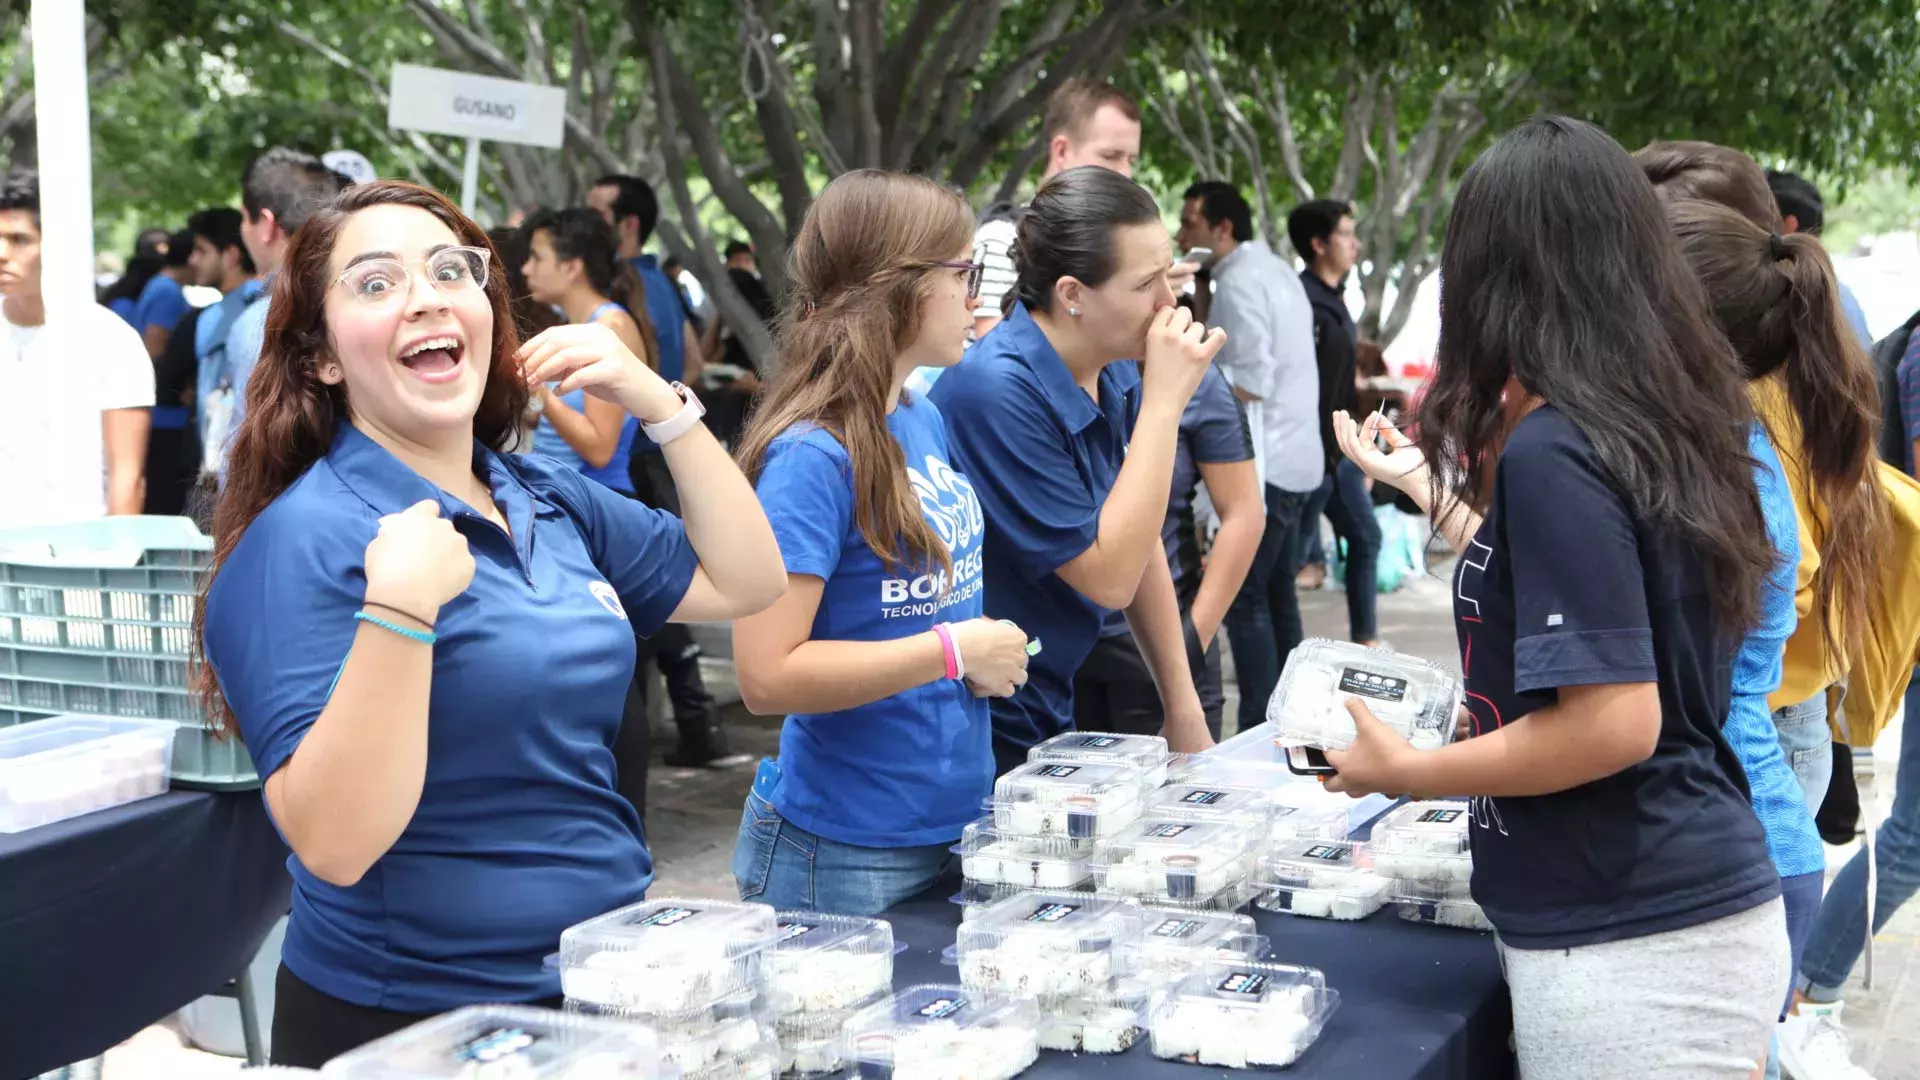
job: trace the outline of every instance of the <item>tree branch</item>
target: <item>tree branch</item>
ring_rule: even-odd
[[[770,16],[766,0],[745,0],[749,17],[760,25],[748,28],[747,55],[742,61],[749,66],[743,70],[743,90],[753,97],[753,105],[781,203],[783,220],[788,231],[797,230],[812,199],[812,188],[808,178],[806,160],[799,133],[800,123],[794,112],[793,80],[765,34],[766,21]],[[831,146],[822,147],[830,173],[837,173],[839,163],[831,154]],[[759,66],[761,79],[755,85],[752,64]],[[764,87],[764,92],[752,96],[753,85]]]
[[[1256,69],[1254,74],[1262,106],[1275,130],[1283,165],[1293,189],[1295,202],[1309,201],[1315,197],[1314,189],[1306,177],[1288,100],[1284,78],[1275,70],[1271,90],[1266,88],[1262,74]]]
[[[848,0],[850,7],[849,46],[851,65],[853,152],[849,158],[858,167],[878,167],[882,165],[882,141],[876,99],[880,53],[884,43],[884,32],[882,0]]]
[[[374,72],[285,19],[276,19],[273,24],[279,32],[306,48],[317,53],[330,63],[357,76],[366,83],[378,105],[385,110],[390,100],[388,88]],[[462,168],[417,131],[407,130],[402,134],[407,143],[417,153],[449,178],[460,177]]]
[[[1342,112],[1344,134],[1341,154],[1328,193],[1329,198],[1350,201],[1357,187],[1361,167],[1371,153],[1370,140],[1378,81],[1378,72],[1351,71],[1347,77],[1346,97]]]
[[[904,166],[911,171],[938,173],[934,165],[952,151],[961,112],[968,100],[971,77],[981,57],[991,42],[1007,0],[975,0],[954,19],[936,47],[936,54],[951,57],[937,97],[928,99],[932,110],[931,122],[921,126],[918,114],[911,130],[920,132],[912,140],[913,148]]]
[[[1226,87],[1204,41],[1196,35],[1189,51],[1190,65],[1196,68],[1215,99],[1215,104],[1226,121],[1229,136],[1248,163],[1260,213],[1262,235],[1270,247],[1278,251],[1280,230],[1266,168],[1256,132]]]
[[[909,81],[920,66],[928,43],[941,23],[958,4],[960,0],[919,0],[898,38],[887,49],[881,64],[877,90],[878,120],[886,135],[884,153],[891,161],[901,142],[895,130],[903,111]]]
[[[408,0],[409,6],[424,25],[443,46],[456,53],[464,53],[482,62],[493,69],[491,73],[525,82],[524,71],[491,40],[464,25],[441,9],[431,0]]]

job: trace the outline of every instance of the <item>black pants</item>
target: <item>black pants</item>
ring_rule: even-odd
[[[413,1014],[352,1004],[320,991],[296,977],[282,964],[277,971],[271,1037],[271,1064],[316,1069],[333,1058],[429,1018],[430,1014]],[[557,997],[532,1003],[549,1008],[560,1008],[563,1000]]]
[[[187,427],[175,429],[153,429],[150,433],[145,467],[146,491],[142,513],[150,515],[172,516],[185,513],[189,494],[197,481],[201,460],[201,445],[196,426],[190,421]]]
[[[1164,723],[1164,714],[1153,677],[1131,633],[1117,637],[1101,637],[1076,673],[1074,683],[1075,726],[1078,730],[1147,735],[1159,735]],[[1183,616],[1189,661],[1210,734],[1216,741],[1220,738],[1224,697],[1218,638],[1202,655],[1191,621]]]

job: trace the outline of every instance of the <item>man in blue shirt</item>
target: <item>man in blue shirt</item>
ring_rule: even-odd
[[[662,269],[656,256],[642,253],[658,222],[657,194],[645,180],[629,175],[608,175],[597,181],[587,195],[587,205],[605,218],[615,231],[618,256],[632,267],[644,285],[647,313],[658,347],[659,372],[666,380],[698,387],[702,363],[697,334],[683,309],[679,287]],[[684,626],[671,623],[650,640],[651,656],[644,649],[639,666],[643,670],[650,659],[658,665],[666,682],[681,745],[665,758],[669,765],[691,767],[730,767],[750,760],[746,755],[732,755],[699,667],[700,649]],[[659,449],[642,433],[635,433],[629,465],[637,496],[650,506],[679,514],[679,500]]]
[[[183,286],[193,280],[189,264],[191,235],[184,231],[169,238],[161,271],[148,281],[142,290],[134,309],[133,326],[140,332],[149,357],[157,359],[165,349],[173,331],[192,306],[185,297]],[[157,427],[161,419],[156,416]]]

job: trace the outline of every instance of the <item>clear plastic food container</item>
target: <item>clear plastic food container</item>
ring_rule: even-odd
[[[844,1010],[892,988],[894,941],[891,925],[884,920],[807,912],[781,912],[778,916],[775,945],[762,959],[767,995],[774,1011],[780,1014]]]
[[[1472,874],[1469,803],[1453,800],[1427,800],[1409,803],[1389,811],[1373,827],[1368,845],[1374,869],[1384,876],[1405,879],[1469,882]]]
[[[781,1072],[788,1075],[813,1076],[839,1072],[845,1065],[842,1037],[846,1023],[864,1010],[884,1001],[892,991],[888,985],[845,1008],[825,1011],[788,1012],[778,1016],[776,1023],[781,1051]]]
[[[1039,1013],[1034,1001],[981,994],[959,986],[924,985],[912,987],[861,1013],[847,1023],[843,1035],[843,1051],[852,1077],[886,1080],[1009,1080],[1033,1064],[1038,1055]]]
[[[38,720],[0,730],[0,834],[18,832],[167,792],[176,727],[173,721],[66,715]]]
[[[958,927],[955,954],[963,984],[974,991],[1026,998],[1079,996],[1103,990],[1119,975],[1127,974],[1132,942],[1142,930],[1142,914],[1138,904],[1079,893],[1026,893],[998,902]]]
[[[1168,982],[1192,971],[1210,960],[1231,956],[1247,959],[1261,959],[1265,956],[1266,942],[1258,933],[1253,918],[1242,914],[1143,907],[1143,930],[1134,940],[1133,949],[1137,958],[1128,965],[1133,970],[1152,973]]]
[[[775,1080],[782,1065],[782,1050],[777,1040],[769,1037],[749,1047],[736,1050],[727,1050],[704,1066],[684,1072],[682,1080]]]
[[[1261,789],[1200,782],[1180,782],[1161,787],[1152,793],[1145,813],[1152,817],[1167,819],[1247,822],[1260,819],[1271,814],[1275,806],[1272,793]]]
[[[1041,1001],[1039,1042],[1042,1049],[1108,1055],[1121,1053],[1132,1047],[1145,1032],[1147,1005],[1154,991],[1164,984],[1164,980],[1135,977],[1116,981],[1104,990],[1070,998]]]
[[[1062,836],[1038,837],[1001,834],[991,817],[968,824],[953,851],[961,856],[963,877],[971,883],[1057,890],[1077,888],[1091,876],[1089,859],[1095,844]]]
[[[1149,787],[1158,787],[1166,782],[1170,757],[1166,740],[1160,736],[1071,731],[1048,739],[1029,749],[1028,762],[1053,761],[1122,764],[1140,769],[1147,777]]]
[[[1139,818],[1147,791],[1152,788],[1145,773],[1128,765],[1039,761],[1023,764],[998,779],[992,804],[995,827],[1002,836],[1065,837],[1078,840],[1105,839]]]
[[[1323,974],[1318,969],[1263,962],[1214,961],[1154,997],[1149,1014],[1152,1053],[1157,1057],[1228,1068],[1282,1068],[1292,1064],[1315,1041],[1338,1003],[1339,994],[1326,986]]]
[[[335,1080],[673,1080],[680,1072],[663,1058],[656,1033],[643,1025],[526,1007],[475,1006],[433,1018],[331,1060],[320,1075]]]
[[[1472,899],[1469,883],[1465,881],[1438,879],[1415,880],[1394,879],[1389,897],[1397,904],[1400,918],[1410,921],[1464,929],[1490,931],[1494,928],[1479,905]]]
[[[569,1001],[625,1011],[631,1014],[683,1014],[758,985],[760,952],[774,941],[777,914],[769,905],[705,900],[660,899],[635,904],[570,927],[563,932],[558,957],[563,992]]]
[[[1096,891],[1117,895],[1134,896],[1153,903],[1170,902],[1185,903],[1212,896],[1249,882],[1266,820],[1260,815],[1249,815],[1237,821],[1187,821],[1151,818],[1136,823],[1104,844],[1094,860]]]
[[[1428,661],[1381,649],[1325,639],[1308,639],[1292,652],[1266,712],[1279,743],[1340,750],[1350,748],[1355,732],[1345,703],[1350,697],[1362,700],[1381,721],[1421,749],[1437,749],[1451,740],[1462,693],[1459,677]]]
[[[1364,846],[1348,842],[1310,839],[1291,843],[1274,851],[1262,862],[1257,903],[1262,909],[1318,918],[1353,920],[1369,917],[1389,900],[1391,882],[1366,868]]]

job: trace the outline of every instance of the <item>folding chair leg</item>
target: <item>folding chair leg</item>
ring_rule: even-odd
[[[258,1010],[253,987],[253,977],[250,969],[242,971],[235,981],[235,996],[239,1011],[245,1052],[248,1066],[259,1067],[267,1064]]]

